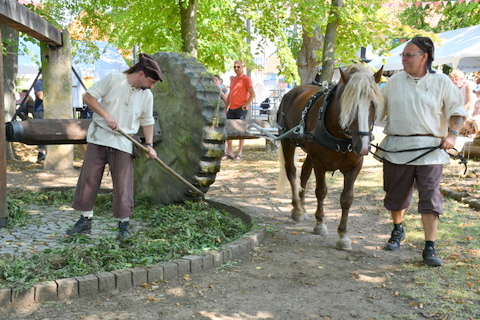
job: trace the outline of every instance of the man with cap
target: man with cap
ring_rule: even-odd
[[[145,54],[140,54],[139,62],[122,73],[109,74],[90,88],[84,96],[83,101],[94,113],[92,120],[87,133],[87,149],[82,168],[77,184],[72,206],[76,210],[80,210],[81,216],[73,227],[67,230],[67,235],[91,233],[94,204],[98,193],[106,164],[108,164],[113,184],[113,216],[118,219],[119,240],[124,240],[130,236],[129,225],[129,219],[133,214],[133,160],[132,155],[133,147],[132,142],[116,131],[121,128],[127,134],[136,134],[141,126],[145,137],[145,143],[149,151],[146,157],[151,158],[156,158],[156,152],[153,146],[154,120],[153,115],[153,95],[151,90],[158,81],[162,81],[162,72],[157,62],[151,57]]]
[[[422,255],[424,262],[430,266],[442,266],[442,259],[436,254],[435,245],[439,217],[444,211],[439,185],[442,174],[443,166],[449,162],[449,156],[444,150],[454,148],[458,133],[463,126],[467,114],[460,91],[445,74],[435,72],[432,68],[434,57],[434,44],[429,37],[414,37],[406,45],[401,55],[404,70],[392,76],[381,90],[385,100],[385,114],[387,119],[384,131],[386,135],[375,155],[383,161],[384,187],[385,192],[384,205],[391,215],[394,228],[384,249],[393,251],[398,250],[406,235],[403,223],[405,211],[411,203],[413,190],[416,186],[419,196],[418,207],[424,231],[425,245]]]

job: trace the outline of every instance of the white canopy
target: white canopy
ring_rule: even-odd
[[[116,72],[122,72],[128,69],[129,67],[117,49],[112,45],[106,42],[95,41],[96,45],[101,51],[99,59],[92,63],[78,62],[71,62],[75,70],[85,76],[93,77],[97,81],[99,80],[109,73]],[[18,66],[18,74],[27,74],[36,75],[39,69],[40,47],[29,42],[25,43],[25,44],[31,55],[25,55],[22,51],[19,55]]]
[[[445,64],[455,69],[459,69],[466,72],[480,71],[480,25],[478,25],[445,32],[438,34],[439,41],[435,43],[435,55],[433,65],[441,65]],[[368,64],[378,70],[383,65],[382,60],[385,59],[384,71],[395,70],[402,70],[403,68],[400,56],[406,44],[406,42],[390,51],[391,56],[378,57]]]

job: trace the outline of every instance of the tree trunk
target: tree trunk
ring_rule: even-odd
[[[189,54],[193,57],[197,59],[197,27],[196,18],[198,7],[198,0],[187,0],[185,1],[180,1],[179,6],[181,18],[181,34],[183,42],[182,51]]]
[[[16,94],[15,96],[16,86],[15,79],[17,79],[18,65],[18,41],[19,33],[16,29],[0,24],[0,26],[5,55],[3,55],[3,64],[4,86],[4,95],[5,117],[6,121],[10,121],[15,113],[16,107]],[[6,143],[5,151],[7,160],[12,160],[16,159],[16,155],[12,147],[12,143]]]
[[[297,62],[298,70],[299,75],[301,80],[301,84],[307,84],[312,82],[315,78],[318,72],[318,66],[320,62],[317,56],[317,51],[320,49],[323,42],[323,38],[320,27],[316,27],[313,33],[313,35],[309,35],[309,32],[302,27],[302,46],[298,54]]]
[[[331,13],[335,18],[329,23],[327,25],[324,44],[322,64],[322,72],[320,78],[320,82],[325,81],[330,82],[332,78],[334,73],[335,55],[335,50],[337,29],[339,24],[339,15],[338,8],[343,7],[343,0],[332,0],[332,9]]]

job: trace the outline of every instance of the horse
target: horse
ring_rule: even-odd
[[[341,79],[334,87],[314,84],[297,86],[284,95],[278,109],[277,120],[279,131],[285,138],[281,139],[280,163],[284,163],[283,172],[290,184],[292,192],[292,205],[291,218],[297,222],[306,219],[305,200],[306,185],[313,168],[316,179],[316,188],[317,208],[315,213],[316,223],[313,234],[327,235],[328,231],[324,219],[325,217],[323,203],[327,193],[327,187],[325,177],[326,172],[339,170],[343,174],[344,184],[340,199],[342,214],[338,230],[339,239],[336,244],[336,248],[342,250],[352,250],[351,241],[347,235],[347,226],[348,214],[354,198],[354,183],[363,165],[363,157],[368,155],[373,137],[372,133],[374,122],[383,116],[383,99],[378,84],[381,78],[383,67],[376,73],[363,64],[353,63],[340,72]],[[296,177],[295,151],[297,146],[301,147],[307,155],[301,170],[299,186]]]

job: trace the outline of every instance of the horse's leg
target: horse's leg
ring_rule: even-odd
[[[324,204],[324,200],[326,196],[328,191],[326,183],[325,175],[325,171],[320,170],[316,169],[315,171],[316,183],[316,187],[315,192],[317,200],[317,209],[315,213],[316,223],[314,230],[314,234],[321,235],[323,236],[328,235],[328,230],[324,220],[325,218],[324,210],[323,206]]]
[[[348,217],[349,211],[354,199],[354,184],[357,177],[359,173],[363,163],[363,159],[351,171],[344,173],[344,187],[340,197],[340,202],[342,213],[341,220],[337,232],[338,230],[339,239],[336,244],[336,248],[342,250],[352,250],[351,240],[348,238],[347,231],[347,227]]]
[[[307,154],[307,157],[302,167],[300,179],[300,191],[299,195],[300,195],[301,204],[302,208],[305,213],[305,220],[308,220],[308,216],[306,213],[305,205],[305,201],[306,187],[311,174],[313,168],[313,164],[311,159]]]
[[[296,147],[286,139],[281,141],[283,155],[285,163],[285,171],[286,175],[291,187],[292,193],[292,203],[291,218],[295,221],[303,221],[305,212],[302,207],[302,203],[299,192],[299,186],[296,180],[296,174],[295,151]]]

